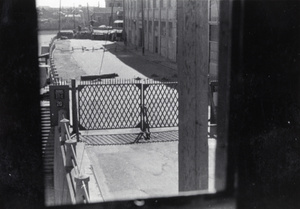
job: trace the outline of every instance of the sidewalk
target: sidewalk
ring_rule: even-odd
[[[144,51],[144,56],[142,53],[142,48],[140,47],[130,46],[126,46],[125,47],[124,42],[115,42],[117,45],[117,50],[119,46],[122,50],[126,50],[139,56],[149,61],[156,63],[174,70],[174,72],[177,72],[177,63],[169,60],[163,57],[158,54],[154,53],[152,53],[147,50]]]
[[[179,195],[178,190],[178,130],[173,128],[167,131],[157,130],[159,133],[152,132],[153,137],[148,142],[141,140],[141,143],[124,143],[121,145],[117,142],[120,140],[125,140],[134,141],[136,130],[117,131],[117,133],[94,131],[83,133],[80,137],[82,142],[77,144],[79,163],[82,159],[82,167],[86,174],[90,175],[91,179],[89,183],[91,202],[101,202],[130,199],[140,199],[152,197],[174,196]],[[214,192],[214,173],[216,140],[212,138],[208,139],[209,151],[209,189],[205,192]],[[97,142],[100,140],[104,142],[106,140],[110,142],[105,144]],[[165,140],[162,138],[166,138],[174,140]],[[167,138],[165,134],[169,134]]]

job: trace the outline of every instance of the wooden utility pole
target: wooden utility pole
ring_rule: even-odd
[[[112,6],[111,9],[111,17],[110,22],[111,20],[110,25],[113,26],[113,12],[115,1],[116,0],[113,0]]]
[[[89,10],[89,6],[87,2],[87,8],[88,22],[89,26],[90,24],[90,19]]]
[[[61,0],[60,0],[59,11],[59,33],[61,30]]]
[[[74,31],[76,29],[75,20],[75,5],[73,3],[73,15],[74,27]]]
[[[180,87],[179,92],[179,171],[179,191],[186,191],[208,189],[208,76],[208,64],[209,60],[208,54],[209,50],[208,41],[208,5],[207,1],[190,0],[192,1],[178,0],[177,9],[178,29],[177,27],[178,43],[178,52],[177,56],[178,64],[178,70]]]

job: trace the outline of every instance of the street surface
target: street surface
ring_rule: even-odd
[[[177,72],[169,68],[147,60],[136,54],[130,52],[123,47],[114,42],[106,41],[75,39],[68,40],[58,40],[56,43],[56,49],[54,53],[55,64],[59,75],[62,79],[74,79],[79,80],[81,75],[96,75],[114,73],[118,74],[120,79],[127,79],[140,78],[145,79],[149,78],[158,79],[166,78],[171,81],[176,80]],[[85,50],[82,50],[83,46]]]

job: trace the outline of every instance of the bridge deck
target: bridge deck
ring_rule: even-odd
[[[131,133],[125,133],[111,134],[115,132],[112,129],[112,133],[107,132],[99,133],[95,135],[90,132],[80,134],[80,138],[85,146],[86,159],[84,167],[89,168],[92,170],[97,183],[98,191],[97,198],[92,202],[102,202],[115,200],[128,199],[145,198],[161,196],[169,196],[178,195],[178,130],[171,130],[154,132],[154,129],[151,133],[151,140],[146,140],[142,139],[137,143],[133,143],[139,132]],[[215,139],[209,139],[209,158],[210,162],[209,173],[209,191],[213,191],[214,171],[214,167]]]

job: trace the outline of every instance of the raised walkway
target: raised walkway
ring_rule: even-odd
[[[90,185],[91,202],[101,202],[117,200],[134,199],[140,199],[153,197],[172,196],[178,195],[178,129],[168,129],[166,130],[159,129],[151,131],[151,140],[146,140],[142,139],[139,143],[132,143],[139,132],[137,129],[125,130],[84,131],[80,136],[81,141],[77,147],[80,153],[84,153],[82,162],[86,173],[90,175],[93,174]],[[209,147],[209,187],[208,192],[214,192],[214,166],[216,139],[210,138],[208,143]]]

